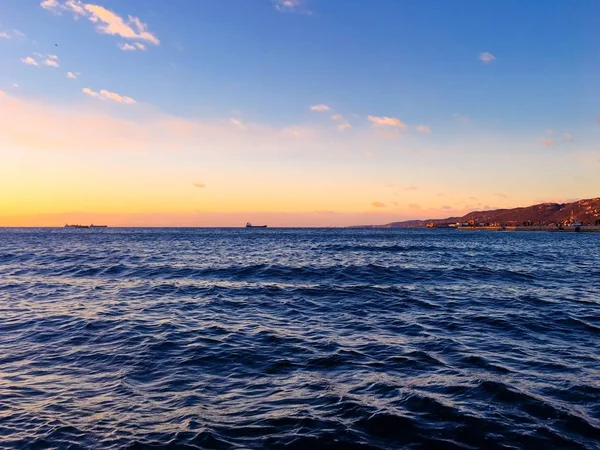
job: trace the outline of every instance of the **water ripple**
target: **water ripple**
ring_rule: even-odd
[[[17,448],[299,448],[364,449],[413,448],[500,449],[531,448],[600,448],[600,314],[600,279],[600,236],[550,233],[463,233],[448,231],[357,230],[109,229],[104,230],[0,229],[0,447]]]

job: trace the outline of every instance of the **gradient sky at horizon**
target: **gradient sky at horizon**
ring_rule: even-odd
[[[114,226],[239,226],[249,221],[277,226],[330,226],[386,223],[390,221],[447,217],[477,210],[600,197],[600,30],[600,2],[510,1],[282,0],[153,0],[0,0],[0,226],[61,226],[64,222],[105,223]]]

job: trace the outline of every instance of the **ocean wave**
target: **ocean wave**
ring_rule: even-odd
[[[600,324],[597,311],[600,288],[597,279],[600,254],[588,252],[598,237],[529,233],[514,234],[344,230],[269,230],[257,234],[236,230],[106,230],[101,233],[36,230],[0,231],[0,447],[15,448],[325,448],[338,449],[439,448],[596,448],[600,438],[600,390],[597,347]]]

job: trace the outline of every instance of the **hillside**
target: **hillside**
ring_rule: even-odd
[[[448,224],[465,223],[471,220],[479,224],[521,225],[526,222],[532,225],[547,225],[563,223],[569,220],[572,214],[575,219],[585,225],[595,225],[600,218],[600,197],[598,198],[581,200],[570,203],[544,203],[531,206],[508,209],[500,209],[488,211],[473,211],[461,217],[452,217],[440,219],[415,220],[400,222],[394,222],[376,227],[391,228],[414,228],[425,227],[432,222],[437,226],[447,226]]]

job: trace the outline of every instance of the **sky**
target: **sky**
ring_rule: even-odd
[[[61,226],[65,223],[100,223],[115,226],[243,226],[247,221],[274,226],[345,226],[463,215],[468,211],[522,206],[551,201],[560,202],[600,196],[600,1],[586,0],[576,2],[511,0],[500,2],[425,0],[88,0],[0,0],[0,226]]]

